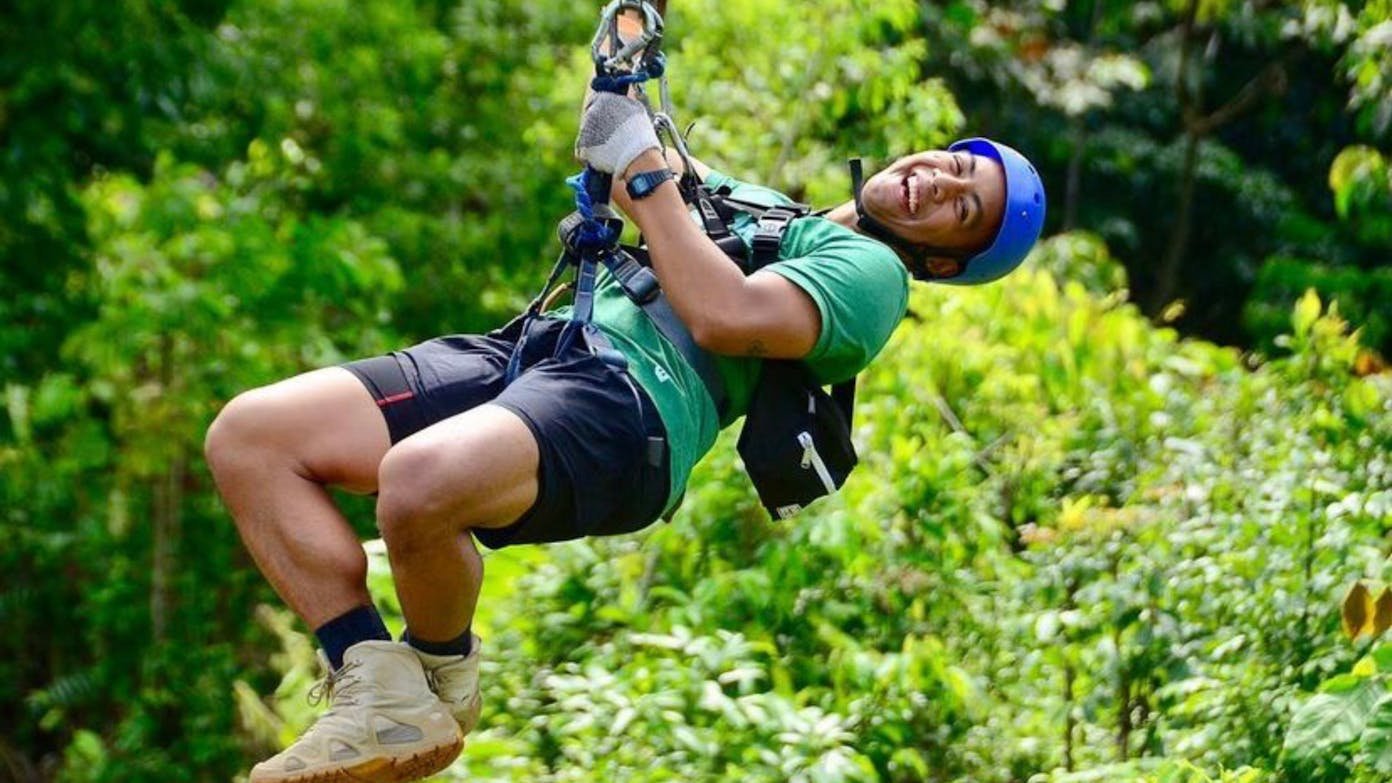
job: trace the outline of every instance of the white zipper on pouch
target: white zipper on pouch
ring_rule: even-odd
[[[829,494],[836,492],[836,486],[825,464],[817,451],[811,434],[807,432],[800,432],[797,437],[798,443],[804,448],[801,467],[805,469],[810,466],[814,468],[820,480]]]

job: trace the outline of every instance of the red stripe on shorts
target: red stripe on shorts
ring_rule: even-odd
[[[380,408],[401,401],[413,398],[415,396],[413,391],[407,391],[396,394],[394,394],[375,401]]]

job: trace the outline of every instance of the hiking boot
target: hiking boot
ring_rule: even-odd
[[[430,691],[420,661],[399,643],[388,641],[364,641],[350,647],[344,654],[344,665],[311,690],[312,702],[328,697],[331,707],[292,746],[252,768],[249,783],[400,783],[419,779],[445,768],[459,755],[464,740],[448,711]]]
[[[424,668],[431,689],[454,717],[461,731],[467,735],[478,723],[481,707],[481,699],[479,685],[479,665],[481,640],[475,634],[469,655],[436,655],[413,649]]]

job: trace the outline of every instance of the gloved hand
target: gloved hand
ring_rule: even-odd
[[[584,112],[575,146],[576,157],[598,171],[622,176],[634,159],[648,149],[661,149],[654,127],[644,107],[637,100],[607,92],[597,92]]]

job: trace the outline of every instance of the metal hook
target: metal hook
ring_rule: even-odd
[[[591,45],[591,53],[597,75],[614,75],[620,73],[633,73],[643,65],[653,62],[659,52],[664,29],[662,17],[651,4],[642,0],[612,0],[601,13],[601,20]],[[643,17],[642,33],[627,43],[623,43],[618,30],[618,16],[626,10],[637,10]]]

